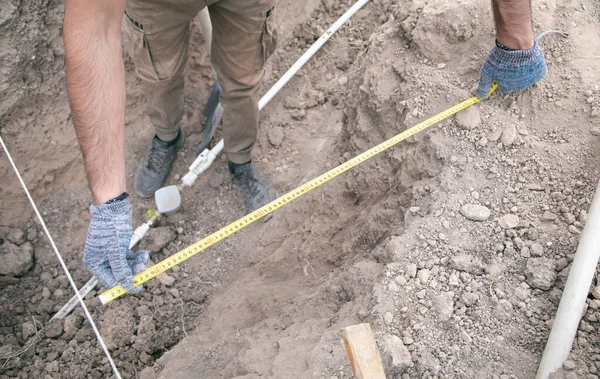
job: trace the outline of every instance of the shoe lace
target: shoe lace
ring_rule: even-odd
[[[260,195],[259,181],[256,179],[253,170],[254,169],[250,166],[245,170],[244,171],[241,176],[243,181],[245,185],[248,189],[252,197],[259,195]]]
[[[148,168],[151,169],[155,168],[158,169],[166,159],[169,150],[159,145],[159,143],[155,140],[153,140],[151,146],[148,157]]]

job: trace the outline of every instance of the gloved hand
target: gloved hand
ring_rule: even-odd
[[[493,80],[497,81],[501,92],[508,93],[523,90],[542,79],[547,74],[547,67],[542,50],[538,43],[538,39],[535,39],[533,48],[526,50],[505,50],[497,46],[493,47],[485,59],[481,69],[479,85],[476,94],[477,98],[486,98]]]
[[[128,247],[132,236],[132,210],[126,193],[118,198],[101,205],[94,205],[90,206],[91,220],[85,245],[83,261],[86,267],[95,275],[105,288],[111,288],[119,284],[130,293],[139,293],[143,286],[133,287],[133,276],[144,270],[149,258],[148,252],[142,250],[132,253]]]

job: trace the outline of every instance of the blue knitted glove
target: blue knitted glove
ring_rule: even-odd
[[[134,293],[141,291],[142,287],[133,288],[133,275],[144,270],[149,258],[148,252],[142,250],[132,253],[128,247],[132,236],[132,211],[127,194],[124,199],[100,205],[94,205],[90,206],[91,220],[85,245],[83,261],[86,267],[95,275],[105,288],[111,288],[119,284],[129,292]]]
[[[533,48],[526,50],[514,50],[510,51],[494,46],[487,56],[481,69],[479,85],[476,94],[477,98],[486,98],[493,80],[497,81],[501,92],[508,93],[523,90],[542,79],[547,74],[547,67],[542,50],[538,43],[538,39],[535,39]]]

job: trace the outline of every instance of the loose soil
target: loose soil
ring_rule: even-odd
[[[546,79],[519,94],[496,93],[489,99],[382,154],[281,209],[268,224],[254,224],[146,284],[142,295],[124,297],[105,306],[98,304],[99,287],[85,298],[124,378],[352,378],[352,373],[340,335],[343,326],[371,322],[390,378],[534,378],[600,173],[598,113],[599,109],[600,5],[592,0],[534,2],[534,32],[557,29],[569,32],[569,39],[553,33],[541,41],[550,70]],[[482,60],[494,41],[490,4],[472,0],[449,2],[441,0],[374,0],[356,15],[263,110],[255,159],[281,194],[432,115],[470,97]],[[81,262],[89,215],[90,196],[66,98],[62,35],[63,3],[58,0],[9,1],[0,4],[0,133],[15,159],[78,285],[91,277]],[[0,378],[109,378],[112,371],[80,309],[61,321],[47,323],[73,293],[3,154],[0,167],[0,252],[4,264],[0,276]],[[142,244],[157,262],[246,213],[238,192],[231,184],[224,156],[183,195],[183,209],[161,221]],[[345,0],[313,0],[302,3],[279,1],[280,44],[268,66],[262,90],[267,90],[351,3]],[[192,161],[201,136],[201,112],[214,80],[199,28],[195,22],[186,78],[186,140],[167,182],[175,183]],[[557,378],[597,378],[600,367],[600,288],[594,280],[570,359]],[[127,106],[126,127],[128,184],[131,189],[134,166],[146,153],[153,130],[146,117],[144,91],[127,58]],[[134,227],[145,221],[153,202],[133,195]]]

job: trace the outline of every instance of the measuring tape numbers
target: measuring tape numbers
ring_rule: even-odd
[[[268,214],[280,208],[330,180],[410,137],[472,105],[478,103],[481,99],[473,97],[447,109],[366,151],[340,165],[296,188],[264,206],[228,225],[138,274],[134,276],[134,286],[140,285],[186,260],[229,236]],[[100,297],[102,304],[106,304],[126,293],[125,289],[118,285],[102,293]],[[498,86],[494,81],[486,98],[490,96]]]

